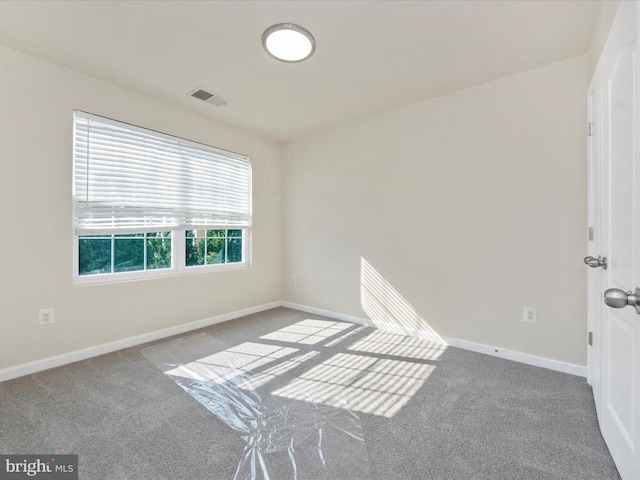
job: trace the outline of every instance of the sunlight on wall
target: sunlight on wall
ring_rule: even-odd
[[[446,345],[446,343],[411,304],[391,285],[383,277],[371,264],[361,257],[361,304],[363,309],[375,326],[383,330],[403,335],[408,335],[436,343]]]

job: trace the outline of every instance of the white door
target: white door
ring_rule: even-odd
[[[593,144],[600,152],[593,152],[593,159],[599,156],[601,167],[596,173],[600,175],[600,207],[596,213],[601,225],[597,246],[602,251],[593,253],[607,258],[608,268],[599,268],[602,284],[597,301],[602,301],[603,290],[607,290],[610,298],[616,294],[612,289],[620,289],[621,300],[634,302],[636,298],[632,295],[627,298],[624,292],[631,291],[640,286],[640,69],[637,45],[639,11],[637,1],[622,2],[600,60],[600,79],[593,84],[600,82],[600,101],[594,93],[596,110],[599,101],[602,109],[599,127],[595,131],[601,145]],[[599,326],[597,311],[593,317],[594,347],[590,349],[590,366],[595,367],[590,374],[602,433],[623,480],[640,479],[640,317],[632,305],[618,308],[602,306]]]

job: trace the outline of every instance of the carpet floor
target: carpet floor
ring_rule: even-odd
[[[618,473],[599,431],[591,389],[583,378],[283,308],[277,308],[185,334],[0,383],[0,454],[79,454],[79,478],[88,480],[323,479],[339,480],[478,479],[619,479]]]

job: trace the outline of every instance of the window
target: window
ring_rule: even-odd
[[[75,272],[75,281],[94,282],[211,270],[248,265],[248,242],[251,225],[251,163],[248,157],[76,110],[74,114],[74,176],[73,180]]]
[[[78,272],[80,276],[111,273],[128,272],[162,269],[170,269],[172,265],[172,232],[156,232],[83,236],[79,237],[79,268]]]
[[[242,261],[242,230],[219,230],[190,230],[186,232],[186,243],[185,247],[187,267],[204,265],[208,265],[230,263],[237,263]]]

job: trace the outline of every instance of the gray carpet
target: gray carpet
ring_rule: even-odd
[[[281,307],[169,339],[121,351],[0,384],[0,454],[79,454],[80,479],[112,480],[287,479],[577,479],[615,479],[620,478],[599,432],[590,388],[582,378],[332,320]]]

